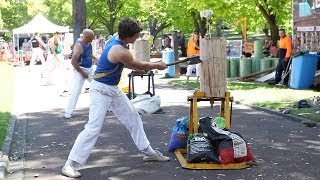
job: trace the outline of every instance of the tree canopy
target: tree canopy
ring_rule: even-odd
[[[213,10],[214,15],[210,22],[211,22],[214,31],[218,31],[219,28],[228,29],[230,28],[241,33],[241,25],[234,23],[241,18],[246,18],[247,24],[246,30],[253,32],[263,32],[271,34],[274,39],[279,37],[277,32],[280,27],[286,29],[291,33],[291,21],[292,15],[291,10],[292,0],[217,0],[213,1],[201,0],[196,1],[192,0],[132,0],[128,1],[122,0],[86,0],[86,12],[85,23],[87,27],[92,29],[98,33],[102,33],[106,35],[113,34],[116,30],[117,24],[119,20],[125,17],[132,17],[141,21],[144,26],[145,30],[155,37],[173,30],[181,30],[186,33],[190,33],[195,29],[203,29],[205,32],[205,22],[200,17],[199,13],[203,10]],[[33,16],[40,12],[44,14],[50,21],[60,25],[73,27],[72,4],[72,0],[0,0],[0,28],[5,28],[9,30],[19,27],[31,20]]]

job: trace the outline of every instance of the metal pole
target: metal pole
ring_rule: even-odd
[[[175,62],[179,60],[178,44],[177,32],[179,31],[175,30],[174,30],[172,34],[173,46],[174,56],[174,60]],[[175,72],[174,77],[177,78],[180,76],[180,66],[181,65],[177,64],[175,66]]]

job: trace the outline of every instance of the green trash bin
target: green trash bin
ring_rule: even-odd
[[[252,61],[252,73],[260,71],[260,58],[253,58]]]
[[[239,75],[239,59],[230,59],[230,78],[238,77]]]
[[[260,71],[262,71],[272,67],[272,59],[270,58],[263,58],[262,60],[261,58],[260,65]],[[264,73],[259,76],[262,77],[268,74],[269,73]]]
[[[243,58],[245,59],[240,59],[240,66],[239,64],[240,70],[240,74],[239,72],[240,77],[243,77],[248,75],[252,73],[252,58]]]
[[[230,76],[230,59],[227,59],[226,66],[226,70],[227,78],[231,77]]]

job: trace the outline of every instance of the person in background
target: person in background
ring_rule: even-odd
[[[200,37],[199,32],[198,30],[195,30],[190,38],[188,42],[187,49],[187,56],[189,57],[194,56],[198,56],[200,55],[199,38]],[[191,75],[194,68],[196,67],[196,74],[197,78],[196,82],[199,82],[201,68],[201,64],[199,62],[198,64],[188,65],[186,75],[187,79],[187,83],[189,83],[189,78]]]
[[[98,38],[99,46],[102,50],[103,51],[105,44],[105,40],[102,34],[103,33],[100,33]]]
[[[172,48],[171,36],[170,35],[166,35],[164,37],[163,46],[164,50],[166,48]]]
[[[22,44],[22,49],[24,52],[28,52],[31,51],[31,45],[26,38],[25,40],[24,38],[24,42]]]
[[[265,56],[269,56],[270,54],[270,48],[271,48],[273,43],[271,37],[272,36],[267,35],[264,40],[263,51],[263,53]]]
[[[62,44],[60,40],[61,36],[61,33],[59,32],[55,32],[53,37],[49,39],[48,44],[48,56],[46,66],[46,70],[45,81],[43,85],[50,85],[54,84],[54,76],[55,70],[58,70],[64,59],[62,52],[63,52]]]
[[[183,57],[187,55],[186,53],[185,40],[184,36],[181,30],[179,31],[178,32],[177,38],[178,40],[178,46],[180,49]]]
[[[287,66],[289,65],[289,61],[291,56],[292,50],[292,41],[290,37],[286,35],[286,33],[284,29],[280,29],[279,32],[280,39],[279,44],[278,55],[279,53],[279,59],[278,63],[276,67],[275,82],[273,83],[277,84],[281,81],[282,77],[282,73],[287,70]],[[289,75],[288,73],[284,78],[282,86],[283,85],[288,85]]]
[[[45,65],[45,60],[42,48],[40,47],[44,47],[46,48],[47,46],[42,40],[38,32],[37,31],[34,35],[34,37],[30,39],[31,44],[32,48],[32,56],[30,61],[29,70],[30,71],[33,67],[35,64],[36,59],[39,58],[41,62],[42,66],[42,69],[43,69],[44,69]],[[42,72],[40,73],[43,73],[43,70],[42,70]]]
[[[166,64],[162,62],[154,63],[148,62],[144,62],[134,59],[130,51],[126,48],[129,43],[133,44],[139,37],[142,28],[139,22],[131,18],[127,18],[120,21],[118,28],[118,35],[114,36],[108,41],[102,54],[97,64],[97,68],[94,74],[94,78],[90,85],[90,99],[91,101],[89,113],[89,119],[83,131],[78,136],[68,157],[67,161],[62,169],[62,174],[69,177],[75,178],[81,176],[81,173],[72,165],[76,162],[81,164],[85,164],[98,138],[104,122],[107,111],[111,109],[117,118],[123,123],[130,133],[132,138],[138,149],[140,151],[144,154],[143,161],[168,161],[171,159],[165,156],[160,152],[152,148],[149,141],[146,136],[141,118],[139,114],[130,101],[118,85],[124,67],[140,71],[148,71],[154,69],[162,70],[166,68]]]
[[[93,71],[92,67],[93,63],[93,58],[96,62],[97,61],[96,57],[92,55],[92,47],[91,43],[94,38],[94,33],[93,31],[89,29],[85,29],[82,33],[82,38],[77,40],[76,44],[74,45],[73,54],[71,59],[71,63],[75,69],[74,74],[74,86],[70,97],[67,105],[65,111],[64,117],[68,119],[72,117],[72,114],[75,108],[85,80],[91,81],[93,77]]]

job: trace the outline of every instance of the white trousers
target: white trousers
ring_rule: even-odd
[[[35,63],[36,58],[39,58],[41,62],[43,68],[44,66],[45,68],[45,59],[43,54],[43,50],[39,47],[35,48],[32,48],[32,57],[30,61],[29,68],[29,69],[34,68],[32,67],[36,64]]]
[[[110,108],[115,115],[125,126],[129,131],[134,142],[138,149],[141,151],[147,148],[150,144],[149,140],[148,140],[144,131],[143,124],[140,116],[127,97],[118,86],[112,86],[101,83],[93,80],[90,85],[90,97],[91,101],[89,115],[89,121],[85,126],[83,131],[79,134],[73,146],[68,158],[76,162],[81,164],[85,164],[96,142],[101,130],[107,110]]]
[[[196,76],[200,77],[201,67],[201,63],[197,63],[199,64],[188,65],[187,69],[186,76],[191,76],[192,72],[192,71],[194,68],[195,66],[196,68]]]
[[[49,53],[47,59],[47,61],[45,67],[45,83],[48,84],[54,84],[56,80],[55,79],[55,72],[60,70],[62,68],[63,64],[63,62],[64,58],[62,54],[57,54],[57,58],[52,54]]]
[[[88,79],[84,79],[83,77],[78,71],[74,70],[74,84],[73,89],[66,107],[65,112],[67,114],[72,114],[76,106],[79,96],[81,93],[82,88],[85,81],[86,80],[88,80],[90,83],[93,77],[93,69],[91,68],[86,68],[80,67],[84,72],[88,74]]]

